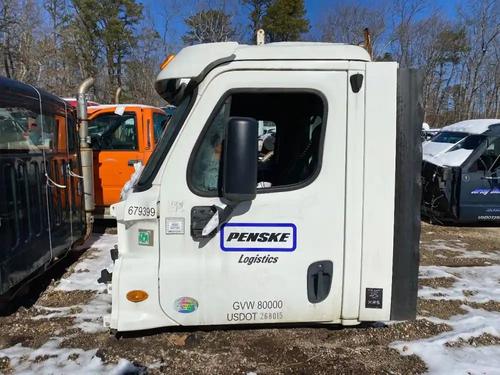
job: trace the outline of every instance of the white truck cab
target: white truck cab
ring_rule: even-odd
[[[160,73],[155,86],[160,95],[178,108],[130,196],[111,207],[118,224],[118,249],[111,283],[112,311],[104,323],[113,330],[128,331],[166,326],[317,322],[353,325],[363,322],[413,318],[415,314],[418,266],[420,142],[421,115],[417,104],[419,84],[416,72],[399,71],[396,62],[372,62],[364,48],[349,45],[318,43],[275,43],[259,46],[248,46],[230,42],[185,47]],[[273,129],[273,144],[258,148],[259,129]]]

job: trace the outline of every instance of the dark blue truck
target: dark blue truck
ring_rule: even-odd
[[[500,119],[490,120],[468,120],[443,128],[439,134],[424,146],[424,158],[422,168],[422,182],[423,186],[422,207],[422,214],[435,222],[447,223],[470,224],[486,223],[500,225]],[[426,149],[435,151],[426,153]],[[451,143],[446,140],[453,138]],[[459,135],[453,139],[454,134]]]

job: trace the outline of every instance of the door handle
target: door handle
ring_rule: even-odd
[[[488,180],[500,180],[500,177],[481,177],[481,179]]]
[[[136,163],[142,162],[142,160],[136,159],[132,159],[128,160],[128,166],[132,166]]]
[[[307,275],[307,290],[308,298],[309,302],[314,303],[318,303],[324,300],[328,297],[331,287],[333,276],[333,262],[328,260],[312,263],[308,268]]]

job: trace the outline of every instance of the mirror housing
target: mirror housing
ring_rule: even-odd
[[[228,200],[234,202],[240,202],[253,200],[256,196],[257,184],[258,141],[258,124],[256,120],[252,118],[238,117],[229,118],[226,128],[223,162],[222,195]]]

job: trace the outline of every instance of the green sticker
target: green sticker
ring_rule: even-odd
[[[153,230],[149,230],[139,229],[138,238],[138,244],[144,246],[153,246]]]

